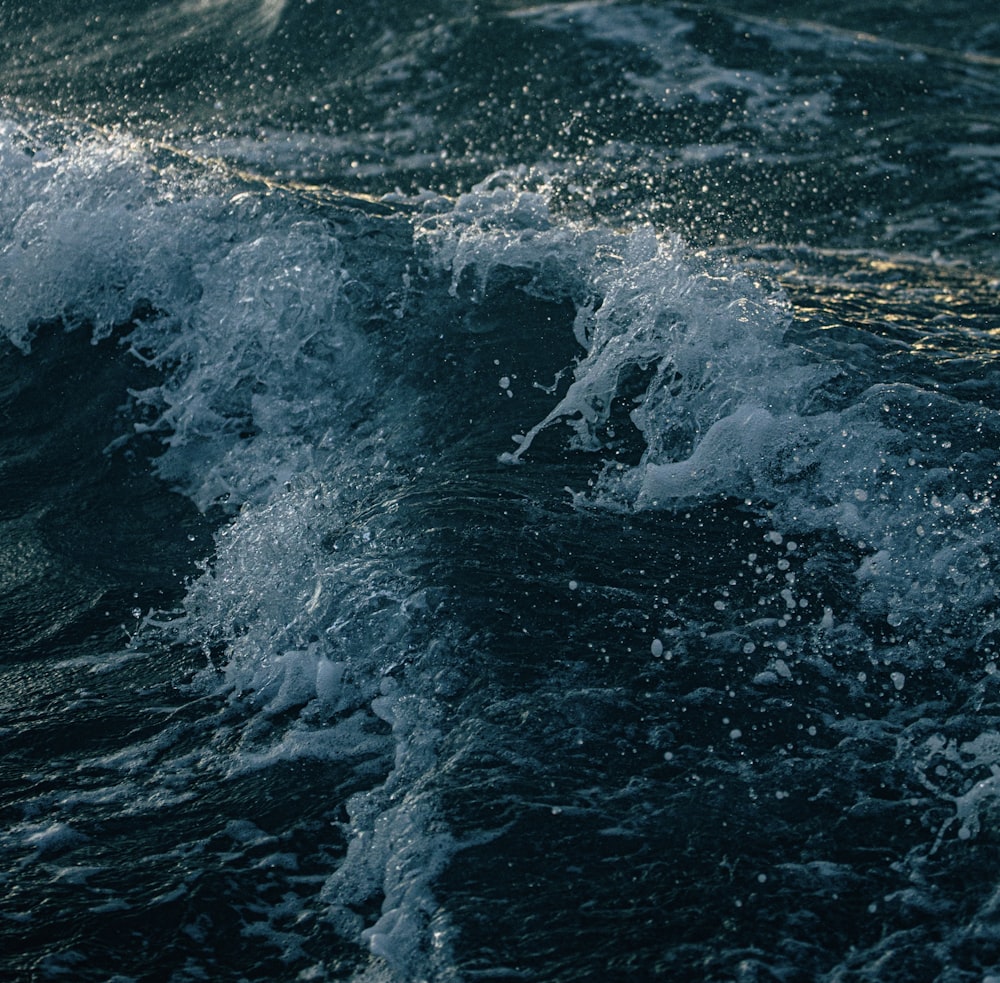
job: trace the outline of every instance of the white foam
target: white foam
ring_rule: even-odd
[[[1000,735],[995,731],[989,730],[981,733],[974,739],[962,742],[936,734],[928,738],[923,744],[923,760],[918,761],[916,772],[920,781],[934,796],[951,804],[955,812],[940,827],[931,852],[936,852],[949,835],[963,841],[975,839],[982,830],[984,823],[995,821],[1000,800]],[[960,775],[960,792],[951,791],[941,779],[950,773]]]
[[[649,371],[655,376],[631,417],[650,439],[673,450],[690,446],[697,431],[709,428],[726,408],[737,409],[743,400],[764,398],[763,411],[791,406],[818,374],[779,347],[789,310],[780,296],[732,270],[726,277],[689,254],[677,238],[660,238],[648,227],[626,234],[554,224],[540,195],[516,190],[517,176],[498,175],[458,201],[453,212],[427,220],[421,231],[440,265],[451,270],[453,292],[471,275],[478,296],[496,273],[509,266],[532,274],[526,292],[554,300],[572,299],[578,308],[574,335],[589,353],[574,369],[570,389],[547,417],[529,429],[505,460],[521,461],[540,432],[560,420],[573,428],[576,447],[599,449],[598,429],[607,423],[620,382],[630,370]],[[758,378],[781,372],[785,386],[761,393]]]
[[[70,824],[58,821],[48,824],[29,827],[24,831],[22,842],[40,855],[63,852],[76,846],[88,839],[86,835],[73,828]]]
[[[446,954],[450,928],[433,895],[434,879],[456,849],[432,788],[443,706],[410,666],[434,645],[413,629],[426,614],[427,587],[411,541],[400,541],[392,507],[416,451],[412,401],[371,399],[381,382],[370,343],[351,321],[345,251],[324,223],[278,196],[236,195],[182,178],[157,177],[130,144],[102,138],[28,158],[8,131],[0,133],[11,189],[1,205],[0,279],[12,301],[0,314],[7,337],[27,351],[37,318],[59,318],[106,336],[143,302],[161,312],[140,322],[127,340],[136,356],[164,371],[164,382],[136,397],[147,410],[145,428],[166,438],[158,470],[204,509],[224,501],[234,512],[201,576],[189,588],[174,636],[206,652],[205,687],[223,691],[248,716],[203,756],[224,775],[244,773],[291,760],[366,760],[373,787],[348,802],[347,856],[322,889],[333,925],[361,941],[400,978],[416,978]],[[987,435],[970,443],[957,461],[919,421],[936,415],[998,430],[987,410],[973,412],[911,386],[876,386],[834,409],[816,410],[812,392],[835,373],[785,340],[792,311],[782,295],[746,272],[690,252],[678,239],[644,228],[624,233],[557,222],[540,192],[521,188],[519,175],[498,175],[455,202],[431,201],[416,222],[418,248],[451,277],[452,294],[476,302],[513,267],[528,295],[576,305],[574,334],[583,351],[567,388],[506,454],[530,467],[540,433],[561,424],[576,450],[594,452],[595,488],[577,501],[596,508],[680,510],[726,498],[751,501],[773,524],[771,546],[801,542],[803,534],[834,533],[860,552],[855,577],[868,611],[886,621],[947,627],[959,613],[982,609],[996,597],[988,566],[997,534],[985,494]],[[205,760],[160,755],[177,737],[169,726],[156,739],[93,763],[127,777],[111,794],[136,797],[131,813],[165,807],[193,793],[186,783]],[[602,469],[606,432],[618,401],[644,444],[641,461]],[[969,830],[995,793],[994,775],[980,775],[954,801],[960,828]],[[755,681],[781,687],[799,679],[794,660],[749,652],[734,634],[736,651],[763,659]],[[670,660],[680,648],[661,630],[649,655]],[[26,833],[56,849],[66,831],[46,827]],[[386,900],[373,924],[359,913],[379,892]],[[833,631],[833,611],[818,606],[811,616],[821,630]],[[891,669],[908,690],[912,654]],[[788,582],[785,600],[797,613],[804,598]]]
[[[15,124],[0,127],[0,155],[5,166],[5,201],[1,215],[0,284],[6,297],[0,327],[12,342],[27,351],[37,322],[61,319],[68,328],[86,325],[97,339],[130,322],[136,309],[154,309],[129,336],[130,349],[140,360],[169,372],[162,384],[134,396],[147,410],[143,430],[164,435],[168,449],[156,465],[164,478],[180,487],[203,509],[219,501],[264,500],[272,487],[322,461],[317,433],[333,441],[346,420],[345,405],[363,396],[365,344],[340,313],[343,281],[340,246],[323,222],[305,217],[297,207],[252,194],[232,195],[202,179],[155,177],[142,150],[125,138],[91,135],[61,151],[27,153]],[[258,439],[250,443],[240,434],[251,425]]]
[[[516,438],[502,459],[512,463],[528,461],[539,433],[560,423],[572,428],[571,447],[601,452],[614,402],[631,386],[629,417],[647,447],[638,465],[606,467],[594,492],[577,498],[581,505],[683,510],[693,503],[732,498],[766,508],[773,526],[789,535],[832,531],[861,552],[856,572],[865,610],[895,626],[908,622],[929,628],[963,623],[994,594],[990,555],[1000,533],[990,507],[994,458],[991,435],[1000,431],[997,413],[904,383],[876,384],[833,409],[816,405],[815,392],[835,382],[839,366],[816,359],[785,339],[793,312],[783,296],[747,271],[691,253],[674,237],[659,237],[648,227],[624,234],[555,223],[538,192],[519,190],[520,175],[498,175],[458,201],[454,211],[428,219],[421,231],[441,266],[451,271],[454,292],[471,283],[473,301],[509,266],[529,275],[526,292],[577,303],[575,335],[587,353],[572,367],[573,383],[547,414]],[[957,436],[941,440],[941,427]]]
[[[182,616],[146,625],[204,650],[216,661],[200,675],[205,688],[244,708],[201,747],[185,750],[180,723],[168,725],[151,739],[87,764],[118,777],[93,795],[121,804],[126,815],[154,811],[193,796],[198,775],[234,776],[288,761],[355,761],[374,787],[351,800],[348,857],[332,878],[352,887],[329,893],[332,919],[368,946],[403,979],[431,948],[428,925],[436,910],[430,884],[448,852],[448,835],[434,833],[435,796],[418,788],[435,761],[436,705],[390,679],[412,656],[411,622],[426,608],[426,587],[410,577],[391,522],[392,512],[376,506],[400,481],[391,460],[411,448],[405,395],[390,401],[388,433],[372,404],[378,385],[364,333],[353,325],[345,293],[344,253],[328,225],[292,197],[232,190],[204,175],[152,171],[145,153],[124,138],[95,136],[28,154],[12,125],[0,131],[5,177],[0,275],[6,302],[0,320],[10,341],[29,352],[37,321],[51,319],[103,338],[145,309],[126,339],[133,356],[163,372],[163,382],[133,397],[144,411],[143,431],[163,436],[166,452],[155,462],[160,474],[205,509],[221,502],[233,509],[233,520],[218,533],[215,557],[189,589]],[[23,846],[52,853],[79,841],[71,827],[58,824],[24,831]],[[365,904],[380,892],[387,900],[375,925],[344,918],[344,896]],[[275,853],[261,863],[292,869],[294,858]],[[238,839],[256,835],[253,829],[229,829]]]

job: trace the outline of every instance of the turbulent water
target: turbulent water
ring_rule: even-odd
[[[988,3],[815,4],[611,2],[222,0],[0,3],[0,977],[14,981],[852,981],[1000,981],[1000,514],[1000,27]]]

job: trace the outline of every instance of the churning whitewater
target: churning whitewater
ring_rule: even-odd
[[[109,0],[59,23],[32,9],[4,10],[6,82],[0,88],[0,598],[3,766],[1,973],[18,980],[493,980],[988,981],[1000,978],[998,918],[1000,732],[996,563],[1000,420],[996,353],[996,28],[944,6],[947,40],[922,8],[904,25],[858,6],[819,22],[689,4],[615,2],[348,11],[323,3],[218,3],[125,10]],[[131,66],[116,90],[105,77],[118,64]]]

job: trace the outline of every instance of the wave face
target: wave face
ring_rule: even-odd
[[[999,97],[995,25],[950,5],[899,20],[850,5],[834,16],[664,4],[333,5],[244,2],[128,5],[107,1],[65,11],[3,11],[5,79],[0,96],[0,591],[3,765],[1,969],[14,979],[147,980],[987,980],[1000,975],[996,872],[1000,749],[995,496],[1000,465],[994,123]]]

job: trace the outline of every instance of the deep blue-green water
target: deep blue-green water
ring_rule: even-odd
[[[1000,514],[1000,23],[990,6],[950,0],[816,4],[633,2],[174,0],[0,3],[0,978],[16,981],[713,981],[995,983],[1000,979]]]

